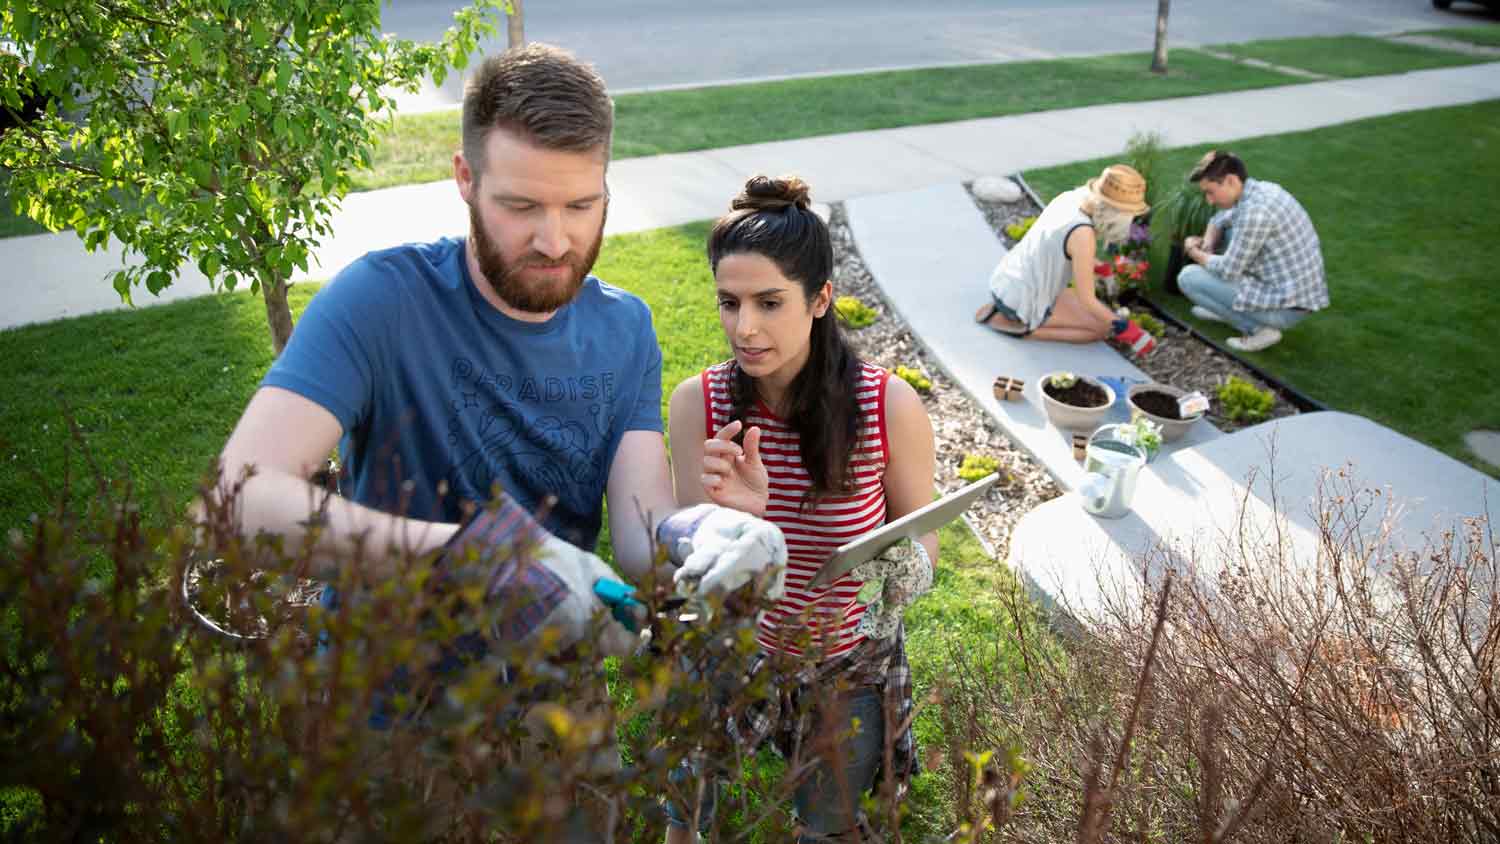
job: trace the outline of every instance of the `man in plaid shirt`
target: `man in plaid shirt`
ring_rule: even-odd
[[[1201,159],[1188,179],[1201,189],[1206,200],[1220,210],[1210,221],[1204,236],[1186,239],[1186,254],[1196,264],[1183,269],[1178,281],[1183,293],[1195,303],[1192,313],[1202,319],[1230,323],[1245,336],[1228,338],[1229,347],[1242,351],[1260,351],[1280,341],[1282,333],[1310,313],[1328,306],[1329,297],[1319,239],[1304,208],[1281,185],[1249,178],[1244,162],[1230,152],[1211,151]],[[1224,254],[1214,254],[1222,236],[1229,236]]]

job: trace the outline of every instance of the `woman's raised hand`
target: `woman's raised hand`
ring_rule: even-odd
[[[741,421],[735,420],[722,427],[714,437],[705,441],[704,447],[702,483],[706,494],[713,503],[763,517],[769,497],[769,477],[759,455],[760,428],[752,425],[745,434],[743,446],[732,441],[744,425]]]

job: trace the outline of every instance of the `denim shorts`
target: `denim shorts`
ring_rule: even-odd
[[[866,821],[859,807],[861,796],[872,787],[883,757],[885,728],[883,703],[879,688],[869,686],[851,691],[845,700],[849,720],[841,732],[847,733],[855,719],[859,722],[858,733],[847,737],[843,744],[843,782],[827,759],[820,760],[816,768],[798,784],[794,793],[794,805],[802,833],[797,840],[803,844],[831,841],[864,825]],[[700,831],[706,831],[711,824],[716,807],[719,782],[713,782],[705,789],[699,812]],[[663,800],[663,806],[670,825],[686,828],[692,819],[669,800]],[[668,776],[674,784],[685,784],[696,772],[689,763],[685,762]]]
[[[992,294],[992,300],[997,313],[1009,320],[1025,326],[1026,322],[1022,317],[1005,303],[996,295]],[[1001,331],[1003,333],[1018,337],[1025,337],[1031,334],[1035,329],[1027,327],[1023,332],[1015,332]],[[1053,305],[1048,305],[1042,321],[1043,325],[1053,312]]]

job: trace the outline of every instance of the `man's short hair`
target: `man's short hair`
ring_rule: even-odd
[[[484,144],[490,131],[500,128],[518,134],[531,143],[549,150],[572,152],[600,151],[608,162],[613,124],[613,103],[598,72],[563,49],[545,44],[533,43],[489,57],[477,68],[465,88],[462,119],[462,143],[464,156],[476,174],[484,169]]]
[[[1227,175],[1233,174],[1243,182],[1248,176],[1248,171],[1242,160],[1231,152],[1214,150],[1205,154],[1194,167],[1189,176],[1189,182],[1196,184],[1206,179],[1215,183],[1222,182]]]

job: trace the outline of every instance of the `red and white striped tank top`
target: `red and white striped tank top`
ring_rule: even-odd
[[[800,655],[792,629],[805,624],[814,642],[822,645],[824,659],[842,656],[864,640],[856,632],[866,606],[854,600],[863,582],[849,574],[824,588],[808,589],[809,581],[836,548],[886,522],[886,498],[883,483],[889,452],[883,408],[888,371],[862,362],[855,387],[859,411],[857,438],[849,460],[855,488],[849,496],[825,497],[808,513],[800,509],[811,482],[799,454],[800,436],[757,400],[744,424],[761,427],[760,454],[769,476],[769,499],[765,518],[778,526],[785,535],[789,556],[785,594],[760,623],[758,640],[762,649]],[[703,370],[701,380],[709,438],[732,419],[731,387],[736,364],[732,360]]]

